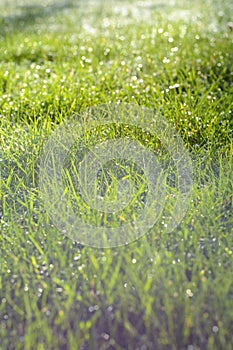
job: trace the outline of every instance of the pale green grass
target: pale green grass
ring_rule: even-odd
[[[232,32],[228,25],[232,8],[230,1],[197,2],[193,6],[190,1],[171,3],[145,2],[143,9],[139,3],[120,1],[110,6],[100,2],[77,6],[74,2],[65,3],[59,8],[52,3],[48,9],[37,7],[16,7],[15,2],[8,2],[1,12],[0,23],[0,141],[1,190],[0,325],[0,349],[45,349],[178,350],[231,350],[233,341],[233,285],[232,281],[233,221],[232,187],[233,183],[232,106]],[[62,121],[85,108],[105,103],[115,103],[119,101],[133,103],[154,109],[169,120],[176,128],[190,152],[193,161],[194,177],[193,197],[186,216],[177,229],[169,235],[154,229],[141,239],[129,245],[113,249],[94,249],[82,246],[63,236],[53,225],[43,207],[38,188],[39,161],[43,146],[51,133]],[[134,129],[132,134],[152,150],[157,141],[152,137],[146,140],[139,130]]]

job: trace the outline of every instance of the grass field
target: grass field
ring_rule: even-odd
[[[0,295],[0,350],[51,350],[55,349],[68,350],[232,350],[233,336],[233,125],[232,109],[233,81],[232,59],[233,55],[232,4],[231,0],[185,1],[69,1],[12,1],[0,1],[0,152],[1,192],[0,213],[1,218]],[[57,229],[44,208],[39,189],[40,158],[44,144],[53,131],[69,117],[93,106],[128,103],[146,107],[165,117],[177,130],[190,154],[193,167],[193,182],[192,199],[184,218],[173,232],[168,233],[156,226],[140,239],[127,245],[110,249],[99,249],[79,244],[65,236]],[[145,138],[141,129],[135,129],[131,136],[153,150],[153,137]],[[122,129],[122,136],[129,135],[127,130]]]

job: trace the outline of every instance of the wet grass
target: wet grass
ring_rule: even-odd
[[[106,2],[76,6],[72,2],[54,12],[48,6],[45,15],[41,8],[5,6],[0,21],[0,139],[1,192],[0,323],[0,349],[62,349],[163,350],[232,349],[233,309],[232,259],[233,243],[232,227],[233,208],[232,195],[233,175],[232,114],[232,32],[229,25],[231,4],[227,1],[198,2],[194,5],[178,2],[174,5],[168,1],[166,8],[158,2],[147,2],[143,8],[140,3],[119,1],[106,7]],[[138,241],[122,247],[111,249],[94,249],[82,246],[62,235],[53,225],[44,210],[38,189],[38,178],[40,157],[43,146],[51,132],[65,119],[89,107],[118,102],[126,102],[150,108],[167,118],[176,127],[193,159],[194,179],[193,196],[187,214],[176,230],[170,234],[154,229]],[[135,129],[135,138],[151,148],[156,141],[141,134]]]

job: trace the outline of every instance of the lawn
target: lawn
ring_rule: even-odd
[[[0,349],[5,350],[106,350],[232,350],[233,338],[233,124],[232,16],[233,6],[231,0],[185,1],[126,1],[59,1],[51,0],[37,1],[3,0],[0,5],[0,225],[1,232],[0,281]],[[96,211],[89,208],[74,184],[77,173],[72,167],[75,160],[80,159],[94,146],[118,138],[132,140],[156,155],[161,162],[166,155],[166,148],[158,136],[140,126],[128,124],[126,116],[111,125],[98,125],[90,131],[84,114],[92,108],[95,112],[102,105],[110,116],[115,106],[132,106],[139,111],[150,111],[152,118],[163,118],[174,128],[189,156],[192,166],[192,186],[189,196],[184,201],[185,211],[173,231],[166,230],[164,223],[169,207],[165,206],[156,223],[137,239],[130,236],[128,243],[103,246],[94,235],[94,245],[82,240],[78,228],[74,239],[57,224],[45,204],[40,184],[43,165],[43,153],[51,136],[69,120],[77,120],[86,130],[83,138],[78,139],[66,160],[62,183],[69,193],[69,204],[77,215],[87,215],[83,220],[99,227],[122,227],[144,208],[149,190],[136,161],[122,161],[116,174],[116,163],[106,163],[104,175],[99,180],[97,192],[107,188],[113,172],[115,176],[112,196],[116,197],[118,177],[129,179],[137,188],[132,208],[117,217],[106,215],[100,220]],[[174,183],[167,190],[170,194],[178,188],[173,176]]]

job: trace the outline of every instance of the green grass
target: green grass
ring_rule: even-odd
[[[174,5],[154,2],[155,6],[140,8],[136,1],[115,1],[119,9],[125,7],[129,13],[111,11],[114,3],[98,2],[78,6],[72,1],[58,7],[53,4],[46,10],[41,6],[21,7],[13,2],[2,5],[0,21],[0,128],[1,203],[0,310],[0,349],[11,349],[148,350],[231,350],[233,341],[233,285],[232,281],[233,259],[233,202],[232,83],[232,31],[227,24],[231,19],[231,1],[198,1],[194,3],[177,1]],[[55,228],[44,209],[38,188],[40,156],[45,142],[54,129],[69,117],[90,107],[121,102],[131,103],[152,109],[169,120],[183,139],[193,161],[194,182],[191,202],[186,215],[176,230],[169,234],[155,227],[142,238],[128,245],[112,249],[94,249],[74,242]],[[135,127],[131,135],[150,149],[155,147],[157,140],[146,136]],[[120,135],[128,135],[129,130],[121,130]],[[135,14],[138,7],[141,20]]]

